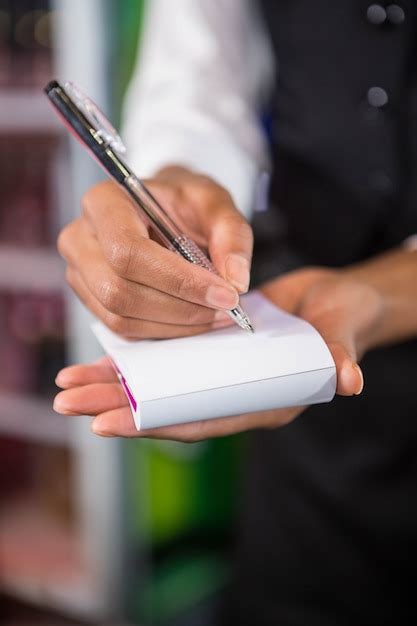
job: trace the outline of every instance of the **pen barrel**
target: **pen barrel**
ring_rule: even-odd
[[[152,194],[138,178],[132,174],[124,180],[124,188],[134,200],[136,205],[141,211],[148,224],[154,231],[165,246],[169,249],[176,252],[189,262],[200,266],[214,273],[217,273],[216,269],[207,256],[192,240],[185,236],[162,206]]]
[[[200,266],[216,274],[217,274],[217,271],[205,253],[190,239],[183,235],[179,235],[171,245],[170,248],[178,253],[189,262]]]
[[[135,175],[131,174],[124,180],[123,187],[128,193],[134,201],[138,209],[141,210],[142,216],[161,241],[166,247],[172,249],[176,241],[182,237],[182,232],[175,223],[167,212],[153,195]]]

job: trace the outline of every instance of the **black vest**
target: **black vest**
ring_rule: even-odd
[[[277,86],[273,104],[274,199],[287,221],[289,240],[294,247],[314,262],[332,265],[346,264],[397,244],[410,234],[417,232],[417,80],[416,54],[417,34],[417,3],[412,0],[402,2],[403,13],[388,14],[382,24],[375,24],[375,6],[361,0],[261,0],[278,62]]]
[[[364,358],[365,390],[361,398],[337,398],[333,403],[310,408],[292,424],[280,430],[258,433],[253,438],[247,479],[246,506],[238,536],[238,557],[230,623],[259,626],[327,626],[417,623],[413,578],[408,575],[417,560],[417,342],[412,342],[375,351]],[[340,266],[364,259],[400,243],[417,230],[417,100],[416,73],[417,2],[402,0],[400,6],[384,2],[379,5],[356,0],[260,0],[276,53],[278,70],[272,125],[274,166],[272,201],[284,218],[285,244],[298,262]],[[283,242],[268,250],[271,259],[280,257]]]

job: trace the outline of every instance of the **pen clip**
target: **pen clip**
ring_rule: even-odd
[[[92,99],[88,96],[76,85],[72,82],[65,82],[64,87],[65,91],[79,108],[88,120],[94,129],[97,137],[99,137],[118,154],[126,154],[126,148],[119,134],[105,115]]]

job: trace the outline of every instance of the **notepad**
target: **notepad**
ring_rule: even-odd
[[[131,342],[118,337],[99,322],[93,323],[93,331],[114,365],[129,401],[137,430],[293,406],[302,406],[330,401],[335,394],[336,374],[334,361],[320,334],[308,323],[279,309],[256,290],[242,298],[242,303],[256,329],[255,334],[249,334],[236,326],[188,338]]]

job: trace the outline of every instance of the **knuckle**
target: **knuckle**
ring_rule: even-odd
[[[154,195],[158,198],[158,196],[163,195],[164,200],[169,202],[174,203],[183,198],[184,194],[184,190],[180,185],[175,182],[171,180],[161,180],[149,179],[144,181],[147,186]]]
[[[99,291],[98,298],[102,305],[110,312],[118,314],[122,312],[124,300],[124,290],[122,284],[117,279],[113,280],[104,280],[99,287]]]
[[[218,186],[207,176],[203,175],[199,175],[199,176],[195,178],[194,183],[195,187],[199,192],[199,193],[211,196],[215,193],[217,195],[223,190]]]
[[[112,241],[109,247],[108,254],[108,259],[111,266],[118,275],[125,276],[129,273],[129,268],[131,267],[133,258],[133,243],[127,239],[123,239],[118,241]]]
[[[177,292],[179,297],[183,299],[188,300],[192,296],[197,294],[199,290],[198,282],[194,277],[191,272],[182,275],[178,277],[177,282]]]
[[[128,330],[127,325],[127,320],[121,316],[116,314],[111,313],[107,313],[105,316],[104,323],[115,333],[122,336],[127,334]]]
[[[68,245],[71,239],[70,231],[71,231],[69,226],[64,227],[59,234],[57,241],[57,248],[60,255],[65,259],[67,255]]]
[[[193,200],[208,206],[213,206],[219,202],[223,197],[223,189],[207,176],[201,175],[194,175],[188,182],[186,191],[188,196]]]
[[[218,186],[217,188],[217,192],[219,196],[219,200],[226,206],[232,207],[235,208],[234,200],[233,200],[232,196],[228,190],[223,187]]]
[[[216,196],[218,200],[221,199],[223,200],[229,197],[231,199],[230,195],[226,188],[222,186],[207,175],[203,174],[198,174],[194,176],[194,184],[201,192]]]
[[[85,242],[84,239],[85,236],[83,220],[82,218],[77,218],[65,226],[58,235],[57,242],[57,248],[60,255],[66,260],[70,260],[76,265],[78,257],[78,253],[83,247]]]
[[[83,216],[89,221],[94,220],[95,208],[97,203],[97,199],[98,185],[90,189],[82,195],[81,203],[81,207]]]
[[[82,197],[81,202],[81,206],[83,214],[88,220],[93,219],[96,212],[96,208],[101,205],[103,201],[106,197],[110,188],[113,184],[109,181],[105,181],[90,188]]]
[[[195,184],[198,184],[199,186],[207,188],[208,187],[217,187],[217,185],[208,175],[201,173],[197,174],[194,174],[193,179]]]

